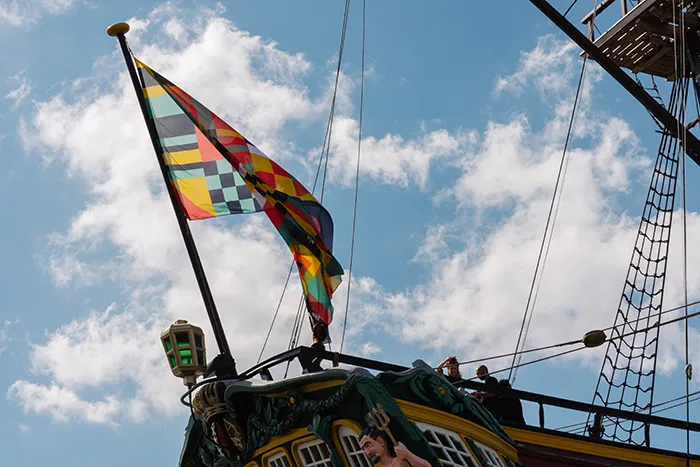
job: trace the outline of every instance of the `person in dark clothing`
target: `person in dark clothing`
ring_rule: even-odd
[[[486,384],[497,385],[499,384],[497,379],[489,374],[489,369],[484,365],[482,365],[477,368],[476,373],[477,377],[481,380]]]
[[[483,406],[498,420],[500,416],[500,401],[494,394],[482,391],[477,391],[472,393],[473,396],[480,400]],[[482,365],[477,368],[476,373],[477,377],[487,385],[499,385],[498,380],[494,377],[489,375],[488,368],[484,365]]]
[[[526,424],[523,414],[523,410],[521,401],[517,397],[501,396],[499,401],[500,405],[500,410],[499,408],[500,416],[499,421],[504,421],[513,422],[521,424]],[[508,379],[502,379],[497,383],[504,388],[512,389]]]
[[[326,324],[322,322],[318,322],[314,324],[312,332],[313,338],[313,342],[311,346],[312,349],[325,350],[324,342],[328,339],[328,329]],[[305,358],[300,358],[300,362],[304,370],[310,373],[324,370],[320,365],[323,360],[322,356],[313,359]]]

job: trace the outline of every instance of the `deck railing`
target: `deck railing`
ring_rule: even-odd
[[[546,428],[545,407],[555,407],[602,416],[606,416],[639,422],[645,425],[645,446],[650,447],[649,431],[651,426],[658,426],[695,432],[700,432],[700,424],[648,414],[623,410],[541,394],[498,386],[490,385],[466,379],[453,384],[454,386],[513,398],[538,404],[539,408],[539,428]],[[240,379],[248,379],[258,375],[267,381],[272,379],[270,369],[277,366],[297,359],[301,362],[319,358],[331,362],[335,366],[341,363],[370,370],[381,371],[402,372],[411,368],[390,363],[334,352],[322,351],[303,346],[296,348],[272,357],[252,367],[239,375]]]

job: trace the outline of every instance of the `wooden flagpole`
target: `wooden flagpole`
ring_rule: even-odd
[[[130,29],[129,24],[121,22],[111,25],[107,30],[108,35],[116,37],[124,57],[150,137],[178,223],[199,287],[218,347],[220,354],[224,355],[226,360],[231,357],[229,364],[234,364],[234,373],[235,366],[223,328],[195,243],[186,218],[179,204],[175,190],[170,180],[162,149],[158,143],[158,137],[154,122],[148,115],[143,88],[136,71],[134,63],[126,41],[125,35]]]

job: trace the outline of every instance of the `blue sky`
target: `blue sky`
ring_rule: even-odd
[[[111,22],[130,20],[129,42],[137,56],[216,111],[310,188],[323,136],[342,18],[342,2],[231,2],[224,8],[213,2],[64,2],[0,2],[0,42],[10,43],[0,69],[0,149],[5,170],[0,174],[0,193],[9,206],[0,236],[0,353],[3,359],[0,435],[8,442],[9,463],[72,465],[147,463],[172,466],[179,455],[188,412],[177,402],[183,387],[168,371],[158,343],[159,330],[181,316],[210,330],[138,108],[115,42],[103,32]],[[513,351],[554,183],[579,67],[578,52],[529,2],[516,2],[503,12],[486,3],[389,1],[368,5],[363,149],[352,292],[345,351],[407,365],[419,357],[434,364],[453,353],[463,360]],[[641,106],[594,66],[587,75],[557,225],[527,344],[528,348],[576,338],[588,330],[612,325],[658,142],[653,123]],[[255,364],[292,258],[265,216],[232,216],[191,225],[240,369]],[[352,1],[325,202],[335,221],[335,253],[348,268],[356,148],[360,66],[360,3]],[[516,387],[590,402],[602,355],[598,350],[521,369]],[[684,392],[682,328],[669,326],[663,330],[656,400],[672,399]],[[265,355],[286,349],[300,288],[294,277]],[[680,303],[680,228],[672,243],[666,308]],[[689,239],[698,231],[697,167],[689,165]],[[700,249],[688,248],[690,301],[700,297]],[[335,349],[339,345],[346,292],[344,284],[335,296],[336,318],[331,329]],[[684,449],[678,436],[653,434],[656,445]],[[547,413],[548,427],[579,421],[568,413]],[[536,424],[536,407],[525,406],[528,422]],[[575,20],[587,12],[582,5],[570,14]],[[508,361],[491,362],[491,369],[503,368]],[[679,408],[663,415],[682,417]],[[215,343],[208,333],[210,356]]]

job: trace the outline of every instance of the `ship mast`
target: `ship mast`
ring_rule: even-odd
[[[588,26],[588,38],[545,0],[529,0],[565,33],[645,107],[660,127],[661,136],[656,160],[614,323],[593,398],[593,404],[601,403],[608,407],[650,414],[652,409],[659,333],[659,327],[647,329],[659,322],[662,308],[671,230],[679,168],[684,161],[680,158],[682,150],[700,166],[700,142],[685,126],[686,104],[691,86],[698,91],[697,77],[700,65],[700,19],[695,12],[698,7],[694,1],[644,0],[628,11],[626,0],[621,0],[621,17],[611,28],[596,39],[594,35],[596,18],[616,0],[603,0],[581,22]],[[649,426],[643,423],[590,414],[587,425],[590,436],[646,446],[650,444]],[[665,103],[649,94],[640,80],[640,73],[646,79],[662,78],[672,83],[670,95]],[[631,71],[638,80],[632,78],[624,69]]]

